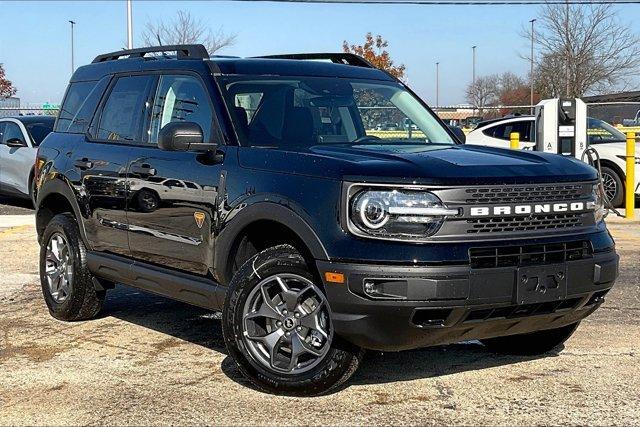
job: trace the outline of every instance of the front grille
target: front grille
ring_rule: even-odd
[[[526,203],[544,202],[577,200],[584,196],[585,190],[585,186],[581,184],[544,184],[542,185],[518,186],[484,187],[482,188],[469,188],[465,190],[466,196],[466,203],[471,204],[493,204]]]
[[[466,220],[469,227],[466,232],[470,234],[483,233],[517,232],[522,231],[550,230],[563,229],[580,226],[583,222],[584,213],[568,213],[566,214],[553,214],[533,216],[513,216],[471,219]]]
[[[559,311],[572,309],[578,306],[583,298],[573,298],[560,301],[554,301],[550,302],[521,305],[517,305],[505,307],[484,309],[471,311],[465,319],[464,323],[478,322],[497,319],[509,319],[537,315],[554,313]]]
[[[590,243],[586,241],[578,241],[574,242],[557,243],[534,245],[510,246],[481,248],[473,248],[469,249],[470,264],[473,269],[508,267],[514,267],[538,265],[551,264],[590,258],[592,257],[593,251]]]

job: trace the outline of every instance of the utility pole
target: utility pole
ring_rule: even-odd
[[[437,62],[436,63],[436,107],[439,107],[439,64],[441,63]]]
[[[569,0],[565,0],[566,6],[565,26],[566,46],[566,62],[565,66],[566,70],[566,96],[569,97],[570,95],[570,65],[571,51],[570,47],[569,26]]]
[[[472,47],[472,83],[475,84],[476,78],[476,50],[477,46],[475,45],[473,46]]]
[[[67,21],[71,24],[71,73],[73,74],[75,70],[74,61],[74,27],[76,23],[75,21],[71,20]]]
[[[531,46],[530,69],[530,96],[531,114],[534,115],[534,55],[534,43],[535,41],[534,24],[536,20],[535,18],[530,21],[531,25]]]
[[[132,19],[132,0],[127,0],[127,48],[132,50],[133,46],[133,40]]]

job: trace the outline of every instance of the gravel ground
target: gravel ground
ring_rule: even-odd
[[[251,389],[224,351],[220,322],[206,311],[120,286],[109,293],[102,317],[91,322],[61,323],[50,317],[41,298],[37,273],[38,250],[33,227],[27,220],[24,225],[0,228],[0,333],[0,425],[58,425],[103,424],[132,425],[183,424],[256,425],[307,424],[554,425],[640,425],[640,318],[640,224],[611,224],[622,258],[620,279],[602,308],[584,322],[561,353],[535,358],[493,356],[476,342],[398,353],[369,353],[357,373],[340,392],[319,398],[294,398],[271,396]]]

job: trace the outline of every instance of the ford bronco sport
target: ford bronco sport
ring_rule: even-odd
[[[44,298],[53,317],[69,321],[90,319],[99,313],[107,290],[119,283],[220,312],[226,348],[244,374],[263,391],[299,395],[323,394],[345,382],[356,369],[365,349],[395,351],[476,339],[492,351],[522,354],[542,354],[562,344],[575,330],[581,320],[598,308],[617,277],[618,257],[603,220],[604,208],[596,170],[581,162],[556,155],[464,145],[407,86],[360,58],[349,54],[305,54],[252,58],[210,57],[200,44],[126,50],[98,56],[91,64],[77,69],[70,82],[54,130],[40,147],[37,162],[37,234],[41,245],[40,272]],[[379,123],[411,123],[406,129],[374,130]]]

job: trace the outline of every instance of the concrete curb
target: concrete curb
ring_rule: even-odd
[[[25,215],[0,215],[0,228],[10,228],[20,226],[31,225],[35,225],[35,214],[29,214]]]

